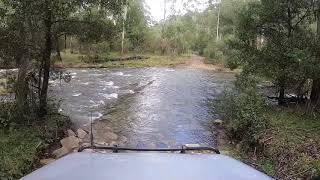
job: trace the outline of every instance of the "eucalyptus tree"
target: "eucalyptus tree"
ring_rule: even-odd
[[[106,0],[102,1],[98,0],[40,0],[36,1],[30,0],[2,0],[1,14],[2,24],[0,31],[1,47],[1,59],[8,61],[16,61],[19,68],[19,73],[17,85],[17,94],[18,104],[24,105],[27,100],[27,85],[28,71],[31,67],[30,63],[35,63],[38,71],[37,88],[39,96],[39,115],[45,115],[47,108],[47,99],[49,80],[49,74],[52,63],[51,60],[52,51],[53,51],[54,38],[57,34],[70,32],[70,29],[79,29],[78,27],[90,27],[97,24],[90,21],[92,19],[81,19],[79,15],[85,11],[90,11],[92,6],[98,6],[100,10],[108,11],[111,15],[119,13],[121,9],[122,0]]]
[[[147,12],[145,8],[145,2],[142,0],[129,0],[128,3],[128,7],[126,19],[125,26],[127,37],[131,46],[130,45],[129,50],[133,51],[138,50],[142,50],[142,47],[143,49],[146,38],[146,34],[149,29],[148,25],[149,19]]]
[[[320,103],[320,50],[319,52],[320,46],[320,2],[319,0],[315,0],[314,2],[313,11],[315,16],[316,24],[315,46],[314,50],[315,54],[315,64],[312,78],[313,80],[312,88],[310,97],[312,102],[318,104]]]
[[[271,0],[262,0],[252,3],[241,12],[239,18],[240,22],[236,34],[237,39],[234,44],[238,54],[237,59],[241,61],[247,72],[255,73],[272,79],[278,88],[279,95],[278,100],[280,105],[285,104],[285,90],[299,84],[305,84],[307,77],[304,72],[310,58],[312,37],[308,19],[311,13],[312,1],[306,1],[294,0],[290,1],[284,0],[275,1]]]

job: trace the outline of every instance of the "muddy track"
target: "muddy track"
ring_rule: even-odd
[[[208,70],[217,71],[222,71],[227,72],[225,71],[230,71],[230,70],[226,68],[222,65],[216,64],[209,64],[205,63],[205,58],[197,55],[193,55],[187,62],[179,67],[181,67],[185,68],[198,69]]]

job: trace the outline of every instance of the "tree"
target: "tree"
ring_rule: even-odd
[[[128,1],[128,8],[125,26],[127,37],[130,45],[132,46],[128,48],[132,51],[140,50],[144,47],[145,37],[148,30],[148,19],[145,8],[144,7],[144,1],[140,0],[132,0]]]
[[[106,11],[110,14],[118,14],[121,8],[122,2],[109,0],[102,1],[96,0],[38,0],[40,1],[22,0],[11,1],[9,0],[3,0],[3,8],[1,8],[1,19],[4,20],[1,27],[1,40],[5,40],[1,42],[1,50],[8,53],[1,54],[1,59],[5,59],[5,61],[15,61],[19,68],[19,72],[16,92],[18,103],[23,106],[27,103],[28,78],[29,64],[32,63],[36,64],[37,70],[37,90],[39,95],[39,116],[45,116],[47,108],[47,99],[49,80],[49,74],[51,66],[51,56],[54,42],[54,38],[60,34],[67,33],[67,29],[60,27],[69,27],[76,26],[87,27],[97,23],[86,21],[90,19],[81,19],[80,13],[87,11],[90,11],[92,6],[98,6],[101,10]],[[9,33],[14,36],[9,37],[8,34]],[[31,74],[35,78],[36,76]]]
[[[234,44],[239,53],[239,58],[247,70],[246,71],[267,77],[272,79],[279,89],[279,94],[278,101],[280,105],[286,104],[285,97],[285,90],[292,87],[297,84],[304,84],[307,78],[303,68],[309,62],[310,52],[310,41],[312,40],[311,31],[307,19],[310,15],[311,1],[302,1],[294,0],[290,1],[284,0],[279,1],[265,0],[252,3],[241,12],[240,17],[240,21],[236,35],[237,39],[235,44]]]
[[[320,50],[319,52],[320,44],[320,1],[315,1],[315,7],[314,12],[317,26],[315,46],[315,50],[316,66],[314,67],[318,67],[315,71],[315,72],[312,79],[313,79],[311,94],[310,98],[313,103],[318,104],[320,101],[320,76],[319,78],[320,68],[319,66],[320,62]]]

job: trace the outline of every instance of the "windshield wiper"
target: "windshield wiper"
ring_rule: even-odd
[[[184,145],[180,148],[135,148],[115,146],[105,146],[97,145],[94,145],[90,146],[83,146],[79,148],[78,152],[81,152],[87,149],[102,150],[111,150],[115,153],[117,153],[120,151],[127,151],[146,152],[177,152],[184,153],[187,151],[210,151],[216,153],[216,154],[220,154],[220,151],[217,149],[210,147],[200,147],[202,146],[196,147],[189,147],[185,145]]]

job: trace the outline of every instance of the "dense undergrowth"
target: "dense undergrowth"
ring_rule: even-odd
[[[0,117],[0,169],[0,179],[18,179],[34,170],[36,168],[40,166],[39,160],[48,153],[51,147],[55,145],[64,134],[65,130],[69,127],[70,123],[69,118],[58,114],[55,106],[51,105],[50,106],[48,115],[40,119],[32,114],[19,113],[14,102],[1,102]]]
[[[95,56],[97,59],[89,57],[86,55],[67,52],[65,53],[61,53],[62,58],[62,62],[56,62],[55,65],[59,67],[59,66],[64,67],[85,68],[89,67],[104,68],[116,68],[131,67],[136,68],[147,67],[151,67],[174,66],[185,63],[190,57],[190,55],[181,55],[177,56],[163,55],[143,54],[143,56],[148,57],[147,59],[135,60],[127,60],[113,61],[109,59],[119,58],[123,56],[126,57],[131,56],[135,56],[138,54],[133,54],[131,53],[123,55],[114,52],[106,54],[99,54]]]
[[[266,118],[270,120],[270,126],[262,138],[261,144],[263,145],[263,150],[259,152],[243,150],[243,146],[233,144],[224,144],[223,148],[227,151],[234,157],[264,172],[269,175],[278,179],[306,179],[319,178],[320,172],[320,142],[319,133],[320,127],[319,116],[316,117],[307,115],[303,113],[300,108],[286,107],[274,107],[270,106],[265,113]]]
[[[310,179],[320,175],[320,114],[314,113],[309,113],[305,105],[282,107],[266,103],[262,94],[256,88],[256,79],[249,76],[239,76],[233,89],[225,93],[220,99],[217,104],[217,109],[220,114],[225,120],[224,129],[229,143],[224,144],[222,148],[228,151],[231,155],[278,179]]]

